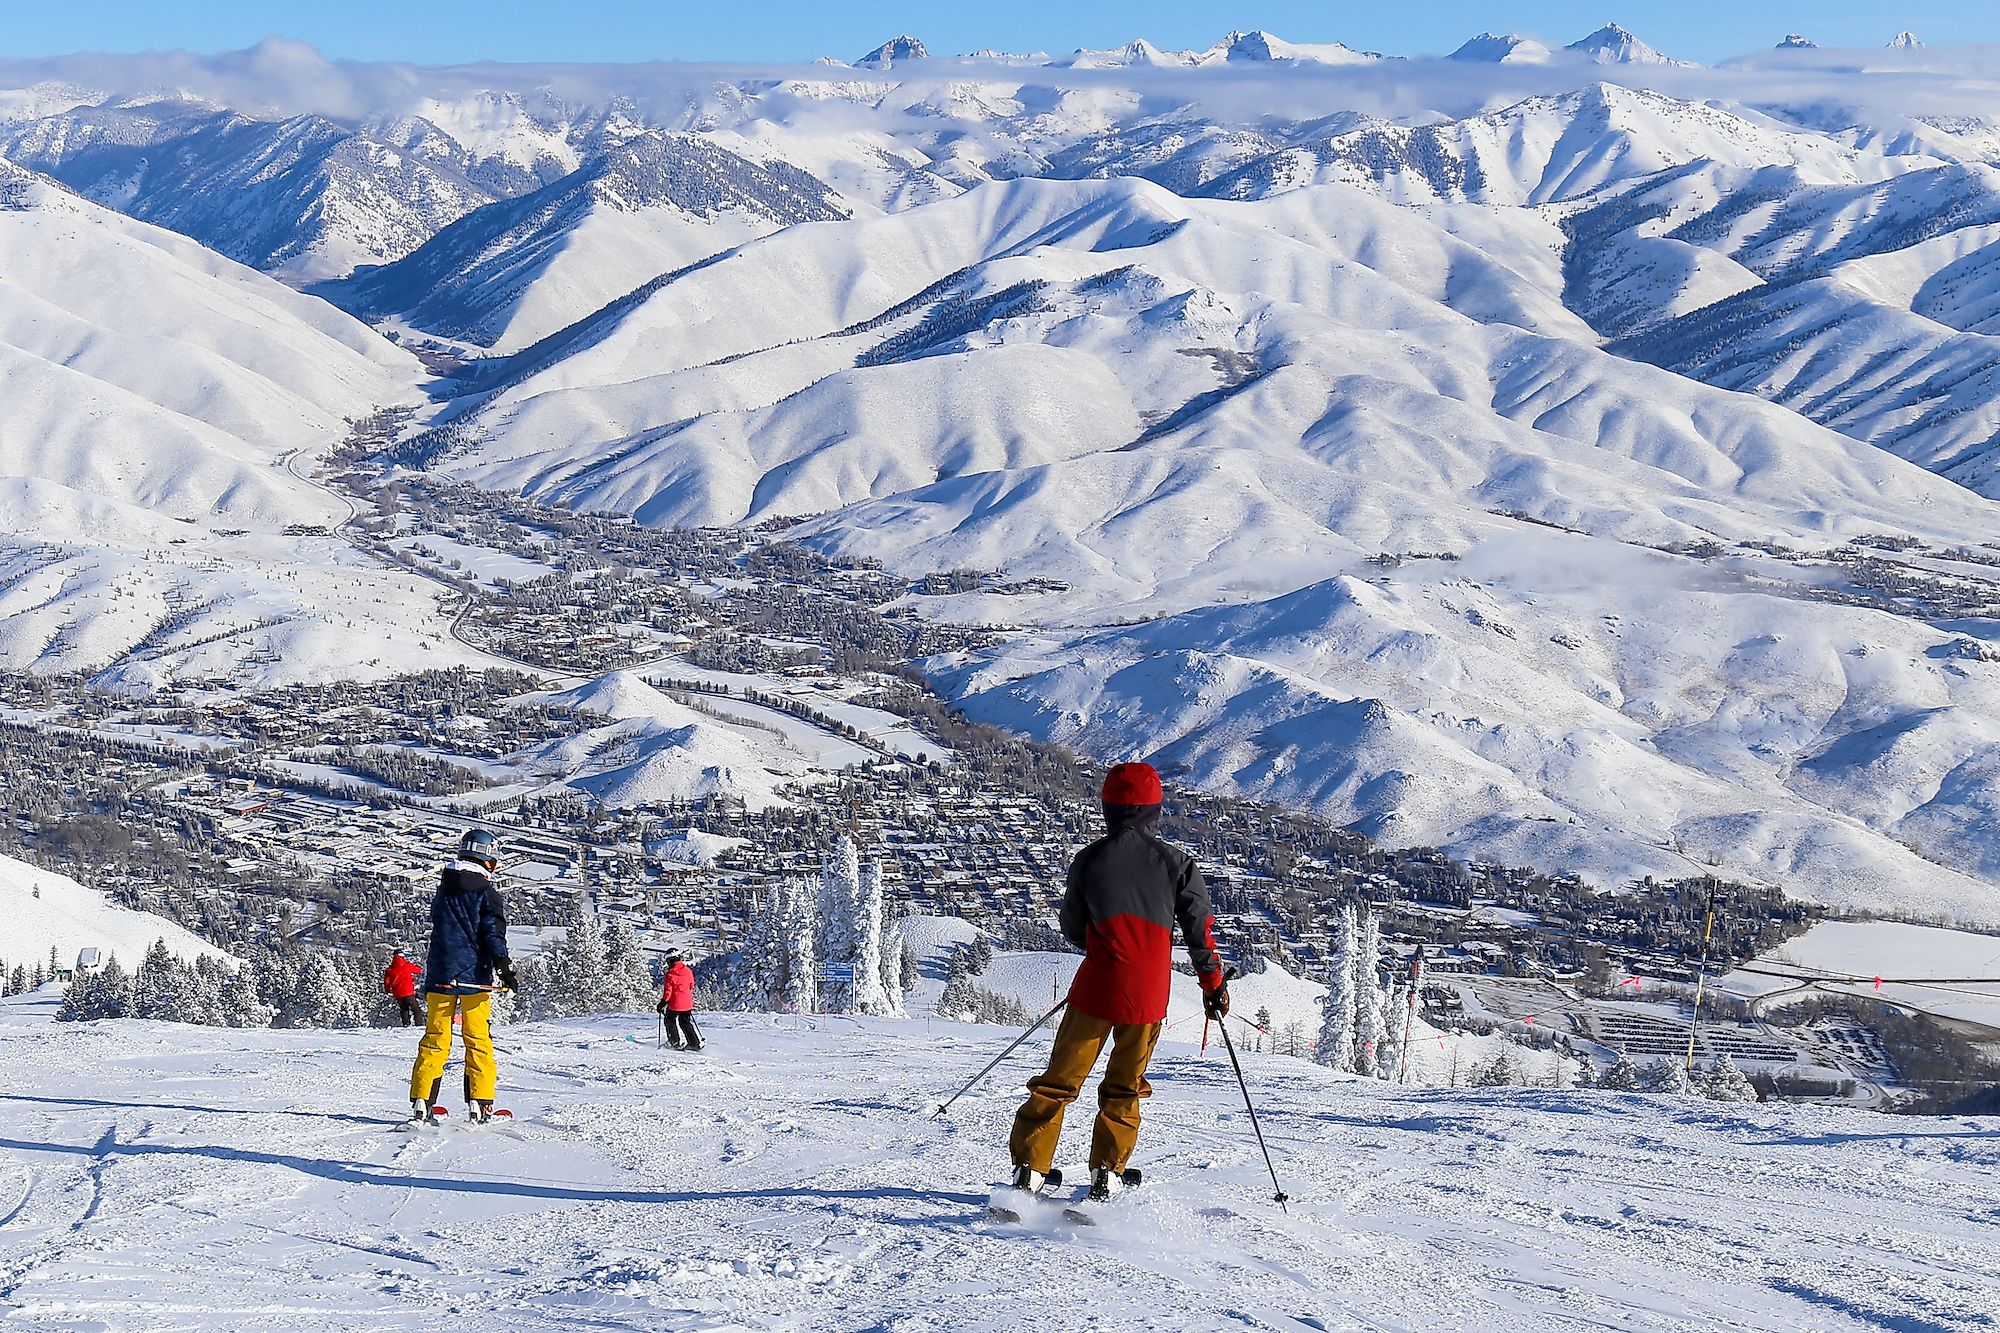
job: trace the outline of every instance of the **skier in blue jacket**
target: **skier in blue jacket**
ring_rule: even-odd
[[[518,991],[518,981],[507,952],[505,910],[493,878],[498,866],[498,841],[490,831],[474,828],[462,836],[457,861],[444,869],[431,911],[432,929],[425,971],[427,999],[426,1027],[411,1075],[412,1119],[432,1121],[450,1051],[454,1015],[459,1020],[465,1051],[465,1092],[470,1119],[482,1123],[491,1118],[498,1074],[490,1034],[491,997],[496,989]]]

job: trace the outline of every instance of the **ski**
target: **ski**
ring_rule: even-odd
[[[417,1132],[423,1129],[439,1127],[449,1114],[448,1108],[440,1105],[434,1105],[429,1108],[428,1116],[421,1116],[412,1115],[392,1127],[395,1131],[406,1132]]]
[[[1128,1168],[1121,1174],[1119,1188],[1100,1197],[1090,1192],[1063,1209],[1063,1217],[1071,1222],[1087,1226],[1098,1226],[1098,1218],[1094,1213],[1115,1202],[1119,1195],[1138,1188],[1143,1182],[1142,1172],[1135,1168]]]
[[[1047,1174],[1040,1191],[1022,1190],[1010,1184],[997,1187],[989,1199],[986,1216],[991,1220],[1011,1224],[1021,1224],[1025,1216],[1024,1209],[1046,1208],[1055,1202],[1047,1197],[1048,1191],[1061,1187],[1062,1175],[1061,1170],[1052,1170]]]

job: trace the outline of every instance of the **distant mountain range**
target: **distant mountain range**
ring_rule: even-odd
[[[1445,57],[1406,59],[1237,31],[1211,47],[941,58],[901,36],[849,66],[441,69],[331,64],[289,43],[203,60],[62,60],[0,66],[0,361],[6,375],[0,661],[138,688],[173,677],[370,675],[462,656],[436,625],[436,589],[367,564],[332,533],[345,511],[286,461],[325,448],[385,404],[416,408],[397,455],[463,481],[654,524],[786,523],[795,539],[913,571],[1005,570],[1011,590],[916,599],[922,613],[1008,626],[1003,646],[924,665],[973,714],[1104,756],[1150,756],[1182,780],[1307,806],[1387,840],[1579,869],[1604,882],[1723,869],[1829,899],[2000,920],[2000,585],[2000,407],[2000,108],[1977,56],[1944,47],[1837,52],[1798,39],[1710,70],[1672,61],[1615,24],[1566,47],[1484,33]]]

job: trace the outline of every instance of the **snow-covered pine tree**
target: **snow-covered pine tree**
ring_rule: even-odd
[[[586,894],[579,892],[568,902],[563,921],[565,935],[560,943],[543,950],[536,966],[530,1000],[533,1012],[537,1017],[554,1018],[576,1017],[599,1012],[606,989],[606,946],[604,928]]]
[[[1395,1080],[1402,1066],[1404,1029],[1403,1018],[1406,1011],[1406,987],[1401,981],[1394,981],[1384,992],[1384,1030],[1378,1052],[1378,1077],[1387,1080]]]
[[[918,957],[914,946],[906,939],[901,939],[898,961],[899,981],[901,989],[905,996],[911,991],[917,988],[921,980],[921,973]],[[901,937],[900,925],[897,936]]]
[[[209,1021],[210,1015],[204,1011],[192,971],[169,951],[161,938],[147,950],[133,976],[129,1014],[136,1018],[199,1024]]]
[[[857,1005],[859,937],[861,918],[861,870],[858,846],[851,836],[843,834],[823,863],[816,913],[817,921],[816,958],[823,967],[849,968],[856,980],[850,982],[822,976],[816,1008],[822,1012],[849,1014],[861,1011]]]
[[[787,1012],[800,1013],[818,1012],[820,1006],[817,908],[819,886],[804,879],[788,879],[782,882],[781,903],[779,918],[782,935],[784,968],[780,1007]]]
[[[1683,1060],[1671,1057],[1661,1057],[1650,1066],[1644,1089],[1654,1094],[1688,1096],[1695,1094]]]
[[[1380,977],[1381,929],[1379,915],[1370,907],[1361,915],[1358,950],[1353,973],[1356,998],[1355,1068],[1357,1073],[1371,1077],[1381,1077],[1381,1054],[1387,1027],[1386,1000]]]
[[[721,986],[731,1008],[753,1012],[774,1012],[781,1006],[788,949],[786,942],[788,929],[780,918],[786,901],[783,885],[773,886],[759,909],[750,911],[747,927]]]
[[[1357,1005],[1355,977],[1360,932],[1353,906],[1342,906],[1333,934],[1333,952],[1326,996],[1322,999],[1322,1024],[1314,1052],[1316,1062],[1334,1069],[1351,1072],[1355,1069],[1354,1051]]]
[[[1738,1103],[1753,1103],[1760,1100],[1757,1091],[1726,1051],[1707,1070],[1700,1089],[1703,1095],[1715,1101]]]
[[[884,981],[884,918],[885,910],[882,865],[878,859],[871,859],[859,867],[858,914],[855,931],[853,1012],[871,1015],[888,1015],[897,1011],[901,1005],[892,1003]]]
[[[1602,1091],[1627,1093],[1640,1091],[1641,1077],[1639,1068],[1621,1051],[1614,1062],[1597,1081],[1597,1087]]]
[[[217,1024],[233,1028],[253,1028],[270,1026],[275,1011],[260,1000],[255,964],[245,959],[225,984],[218,1009]]]
[[[352,992],[333,959],[323,952],[309,958],[300,969],[290,1001],[281,1012],[282,1026],[289,1028],[349,1028],[362,1026],[364,1019],[361,1003]]]
[[[29,982],[29,975],[25,965],[16,964],[9,975],[8,994],[24,994],[31,988]]]
[[[98,973],[80,973],[73,977],[66,990],[64,1000],[55,1017],[60,1021],[87,1021],[110,1018],[121,1018],[127,1015],[130,996],[130,980],[113,953]]]
[[[603,980],[598,996],[596,1012],[646,1012],[657,1002],[658,996],[650,967],[634,931],[622,918],[612,917],[603,930],[604,950]]]
[[[203,954],[197,957],[190,971],[195,1003],[202,1015],[199,1021],[208,1025],[225,1025],[223,1017],[224,997],[230,978],[229,969],[211,955]]]

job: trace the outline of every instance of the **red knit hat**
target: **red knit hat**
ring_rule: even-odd
[[[1157,806],[1163,802],[1163,792],[1160,778],[1154,767],[1142,762],[1129,762],[1115,765],[1108,772],[1102,788],[1102,802],[1107,805],[1128,806]]]

